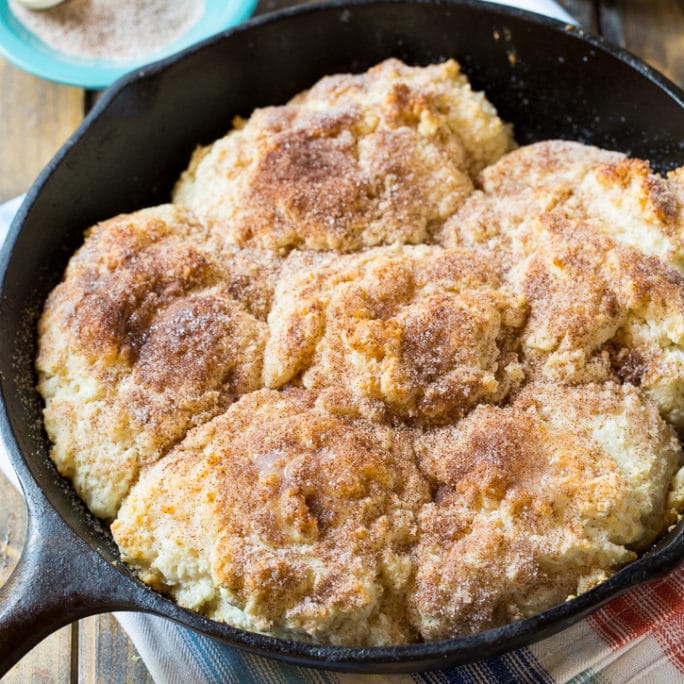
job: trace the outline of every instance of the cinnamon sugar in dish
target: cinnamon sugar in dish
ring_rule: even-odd
[[[29,10],[14,0],[9,0],[10,8],[19,21],[42,41],[56,50],[73,56],[91,59],[129,60],[153,53],[176,40],[192,27],[201,17],[204,9],[204,0],[119,0],[115,3],[105,0],[69,0],[48,10]]]

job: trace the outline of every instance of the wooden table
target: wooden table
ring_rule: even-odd
[[[0,59],[0,203],[25,191],[43,166],[77,126],[92,103],[95,94],[76,88],[53,84],[28,75]],[[152,682],[151,678],[128,638],[111,614],[84,619],[54,634],[37,647],[6,675],[2,682],[22,684],[26,682]],[[677,84],[684,87],[684,2],[680,0],[559,0],[585,26],[633,52],[661,71]],[[0,585],[6,580],[15,564],[23,544],[26,514],[20,497],[0,473]],[[291,3],[286,0],[262,0],[257,11],[266,12]]]

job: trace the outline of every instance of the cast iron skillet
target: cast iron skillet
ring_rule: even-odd
[[[503,118],[514,123],[519,143],[554,137],[577,139],[649,159],[661,171],[684,164],[684,93],[635,58],[569,26],[514,10],[466,2],[377,0],[296,8],[260,18],[184,53],[124,77],[107,92],[83,124],[42,173],[21,208],[0,257],[0,387],[5,408],[0,414],[1,434],[22,483],[30,514],[26,548],[16,570],[0,594],[0,675],[48,633],[82,616],[112,610],[134,610],[158,614],[248,651],[304,665],[363,672],[415,671],[482,659],[537,640],[572,624],[627,588],[662,575],[684,560],[684,526],[681,522],[654,550],[589,592],[535,617],[469,637],[433,643],[383,648],[339,648],[290,642],[230,628],[185,610],[143,585],[121,564],[111,536],[84,507],[48,459],[48,443],[41,426],[41,404],[34,387],[35,320],[48,291],[58,282],[70,253],[81,243],[83,229],[100,219],[168,200],[172,182],[186,164],[194,144],[208,142],[225,133],[234,114],[246,115],[257,106],[280,103],[327,73],[362,70],[391,55],[419,65],[453,56],[459,60],[477,89],[484,88]]]

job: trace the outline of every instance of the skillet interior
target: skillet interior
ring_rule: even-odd
[[[225,133],[234,114],[248,115],[256,106],[281,103],[323,75],[343,71],[360,71],[392,55],[414,64],[425,64],[451,57],[458,59],[476,89],[484,89],[504,120],[512,122],[520,144],[553,137],[575,139],[647,158],[661,172],[684,164],[684,94],[636,60],[557,22],[531,19],[523,12],[485,7],[474,2],[386,1],[300,8],[257,20],[171,59],[125,77],[108,92],[34,185],[14,224],[7,245],[0,258],[2,334],[0,338],[0,384],[9,426],[17,447],[13,449],[27,495],[40,491],[71,529],[112,564],[119,559],[111,537],[86,510],[49,461],[47,440],[41,426],[41,404],[34,387],[35,321],[47,293],[58,281],[69,256],[81,242],[83,229],[100,219],[168,200],[172,182],[184,168],[194,144],[207,143]],[[244,633],[184,611],[145,588],[148,598],[138,608],[160,612],[219,638],[268,654],[314,665],[371,671],[406,671],[473,660],[532,641],[572,623],[622,589],[663,572],[684,557],[684,529],[681,523],[663,543],[659,554],[641,559],[589,593],[533,618],[473,637],[434,644],[378,649],[346,649],[295,644]],[[123,569],[120,581],[129,582],[129,573]]]

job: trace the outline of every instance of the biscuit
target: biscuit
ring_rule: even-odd
[[[684,433],[684,350],[683,323],[684,197],[681,168],[663,178],[652,173],[647,162],[573,142],[546,141],[515,150],[479,174],[480,190],[475,191],[457,213],[447,221],[439,241],[449,248],[458,246],[498,255],[499,276],[527,304],[529,313],[522,335],[521,358],[528,377],[574,383],[598,382],[613,377],[640,386],[659,406],[664,417]]]
[[[416,444],[421,470],[431,478],[435,501],[424,505],[419,515],[419,539],[413,550],[416,567],[415,582],[408,594],[412,619],[423,639],[430,640],[468,635],[532,615],[587,590],[636,557],[678,516],[668,499],[668,487],[682,459],[675,433],[634,387],[611,384],[574,388],[530,383],[509,407],[480,406],[458,424],[430,432]]]
[[[138,570],[143,580],[173,595],[180,604],[239,627],[293,639],[340,645],[384,645],[415,640],[407,618],[405,589],[413,571],[409,550],[416,538],[416,511],[431,495],[426,481],[417,468],[408,431],[326,415],[315,408],[315,395],[297,388],[281,392],[262,390],[245,396],[225,413],[192,432],[161,461],[145,469],[111,527],[124,560]]]
[[[534,232],[533,223],[538,216],[548,212],[577,224],[589,224],[592,235],[605,235],[621,245],[632,246],[645,254],[657,257],[679,270],[684,270],[684,193],[679,173],[673,172],[666,178],[655,175],[646,161],[626,158],[622,154],[568,141],[552,140],[529,145],[512,152],[481,172],[477,180],[478,189],[447,223],[442,231],[441,242],[446,246],[486,244],[490,248],[501,248],[522,252],[526,249],[525,242]]]
[[[505,291],[488,261],[471,252],[424,246],[398,246],[371,249],[363,253],[324,261],[309,268],[298,268],[290,278],[287,266],[277,288],[269,320],[269,338],[265,348],[264,380],[267,387],[277,388],[294,381],[320,391],[320,401],[331,412],[349,415],[390,416],[427,423],[439,423],[458,419],[479,403],[501,401],[523,378],[515,349],[515,332],[525,321],[525,309],[520,299]]]
[[[502,123],[482,94],[473,92],[454,61],[423,68],[408,67],[397,60],[388,60],[363,74],[328,77],[284,106],[258,110],[212,146],[198,149],[176,187],[173,200],[194,210],[207,224],[222,232],[233,244],[287,252],[293,248],[350,251],[375,245],[424,242],[465,199],[472,189],[471,176],[512,147],[510,129]]]
[[[191,428],[220,412],[239,395],[261,387],[262,356],[267,331],[265,322],[252,315],[239,299],[240,272],[260,267],[245,253],[231,263],[216,258],[222,244],[186,210],[169,205],[117,217],[91,228],[82,247],[71,260],[62,283],[50,294],[39,324],[38,387],[46,402],[44,422],[53,445],[51,455],[61,473],[71,479],[78,493],[97,516],[112,519],[143,464],[156,460]]]

